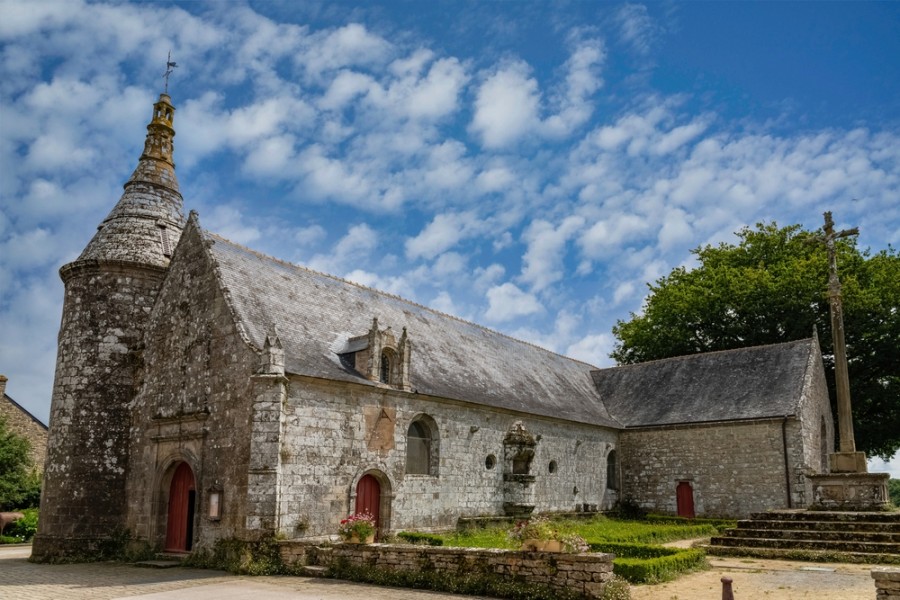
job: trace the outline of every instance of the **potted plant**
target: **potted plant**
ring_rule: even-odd
[[[508,534],[510,538],[520,542],[524,550],[537,551],[558,552],[562,551],[562,546],[559,540],[557,531],[551,525],[547,517],[540,516],[518,522]]]
[[[375,537],[376,525],[374,516],[366,512],[351,515],[341,521],[338,529],[338,533],[346,543],[372,543]]]

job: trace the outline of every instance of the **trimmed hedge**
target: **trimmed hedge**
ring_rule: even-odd
[[[444,541],[440,536],[426,533],[401,531],[396,534],[397,537],[407,542],[412,544],[434,546],[443,546]]]
[[[591,552],[605,552],[615,554],[613,573],[632,583],[655,583],[671,580],[686,572],[705,568],[707,564],[705,554],[702,550],[674,548],[646,544],[603,542],[595,542],[590,544]]]
[[[714,518],[689,518],[665,515],[649,514],[644,517],[644,520],[651,522],[684,525],[709,525],[715,528],[720,532],[724,530],[736,527],[738,522],[734,519]]]

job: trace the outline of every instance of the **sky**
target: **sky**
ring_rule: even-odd
[[[877,251],[900,242],[900,2],[727,2],[653,3],[488,1],[374,2],[112,2],[0,0],[0,359],[8,394],[44,421],[48,418],[63,290],[57,269],[77,257],[115,202],[138,160],[169,52],[177,65],[168,82],[175,110],[175,162],[186,209],[198,211],[202,227],[267,254],[383,290],[602,367],[612,365],[614,323],[640,311],[651,281],[692,262],[692,248],[736,240],[734,232],[762,221],[821,228],[824,210],[833,210],[837,228],[860,227],[859,246]]]

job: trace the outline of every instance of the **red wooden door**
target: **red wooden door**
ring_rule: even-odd
[[[680,517],[694,518],[695,514],[692,488],[689,482],[684,481],[679,483],[676,489],[677,513]]]
[[[364,475],[357,484],[356,497],[355,514],[359,514],[367,512],[375,518],[376,528],[380,525],[380,503],[381,495],[380,484],[374,476],[370,475]]]
[[[167,551],[184,552],[192,549],[195,490],[194,476],[191,469],[187,463],[183,462],[178,465],[172,479],[170,486],[167,519],[167,528],[165,548]]]

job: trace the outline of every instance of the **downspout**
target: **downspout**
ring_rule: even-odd
[[[786,431],[788,416],[784,416],[782,423],[782,431],[783,451],[785,475],[787,505],[788,509],[792,508],[791,481],[788,454],[787,441],[787,431]]]

